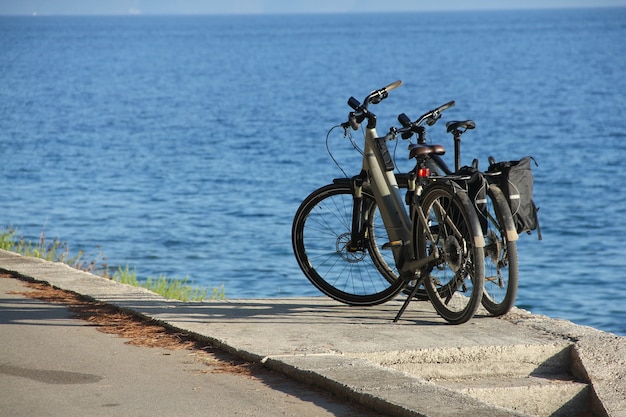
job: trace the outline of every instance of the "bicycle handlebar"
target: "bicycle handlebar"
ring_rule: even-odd
[[[446,103],[439,107],[426,113],[419,118],[414,124],[420,125],[424,120],[428,124],[426,125],[430,126],[434,125],[441,116],[441,112],[442,112],[454,106],[456,101],[451,101]]]
[[[363,101],[363,106],[366,110],[370,103],[374,104],[378,104],[383,100],[388,97],[388,92],[402,85],[402,81],[398,80],[380,89],[372,91]],[[351,101],[355,99],[351,97]],[[353,109],[357,109],[353,107]]]
[[[368,110],[369,104],[377,104],[388,97],[388,92],[402,85],[402,81],[398,80],[382,88],[373,91],[365,97],[362,105],[355,97],[349,97],[348,104],[354,111],[350,113],[348,122],[341,123],[345,130],[348,126],[357,131],[361,123],[367,118],[370,123],[368,123],[368,127],[375,127],[375,122],[376,116]]]
[[[423,134],[424,128],[420,125],[425,122],[429,126],[433,126],[441,117],[441,113],[455,105],[455,101],[450,101],[420,116],[416,121],[412,122],[408,116],[403,113],[398,116],[398,120],[402,126],[401,128],[391,128],[390,133],[395,137],[396,133],[401,133],[403,139],[409,139],[414,133]]]

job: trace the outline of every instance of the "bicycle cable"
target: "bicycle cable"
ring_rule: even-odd
[[[330,157],[341,172],[343,173],[344,177],[348,178],[348,176],[333,155],[329,145],[329,138],[331,133],[334,129],[338,127],[343,127],[340,125],[336,125],[331,128],[327,133],[326,138],[326,148],[328,153]],[[363,156],[363,152],[356,143],[349,129],[344,129],[344,138],[348,137],[354,149],[358,151]]]
[[[340,125],[336,125],[331,128],[327,133],[325,142],[327,151],[330,157],[336,165],[346,178],[348,177],[347,175],[335,158],[332,153],[329,146],[329,138],[331,133],[335,128],[340,127],[342,126]]]
[[[396,172],[399,173],[401,172],[396,162],[395,162],[397,159],[397,152],[399,140],[395,140],[394,148],[393,153],[393,158],[395,169]]]
[[[359,154],[363,155],[364,153],[364,152],[358,145],[354,140],[354,139],[351,132],[347,130],[346,134],[348,137],[353,147]],[[365,137],[365,134],[362,130],[362,132]],[[363,129],[362,126],[361,129]]]

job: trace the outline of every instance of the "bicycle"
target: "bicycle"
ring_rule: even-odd
[[[473,195],[469,193],[480,220],[486,242],[485,251],[485,292],[483,296],[482,304],[489,313],[495,316],[506,314],[514,305],[518,284],[518,260],[516,243],[518,236],[510,209],[502,190],[484,179],[498,174],[478,171],[478,162],[474,160],[471,167],[465,167],[465,175],[477,175],[484,190],[484,196]],[[454,137],[454,148],[455,170],[452,171],[438,153],[423,155],[420,162],[429,168],[433,177],[460,175],[460,151],[461,135],[468,130],[475,129],[475,123],[469,119],[464,121],[451,121],[446,124],[447,130]],[[418,137],[417,144],[426,144],[425,131],[419,127],[419,121],[424,119],[423,115],[413,123],[404,113],[397,118],[408,133],[403,133],[403,139],[410,139],[414,132]],[[393,266],[393,259],[388,256],[385,259],[386,264],[381,265],[380,270],[389,279],[397,279],[397,274]],[[425,289],[414,290],[409,285],[404,291],[419,300],[429,299]],[[407,188],[407,173],[396,173],[397,182],[401,188]],[[493,164],[492,157],[489,162]],[[464,178],[463,182],[468,183]]]
[[[478,171],[478,160],[473,160],[471,167],[465,167],[463,174],[476,176],[477,188],[482,188],[482,193],[478,192],[473,195],[469,192],[473,204],[479,217],[485,240],[485,256],[487,260],[485,264],[485,275],[484,292],[482,304],[489,313],[495,316],[506,314],[514,306],[518,285],[518,260],[516,243],[518,236],[508,202],[499,187],[484,179],[495,174]],[[461,172],[461,136],[468,130],[475,129],[475,123],[470,120],[463,121],[451,121],[446,124],[447,132],[453,134],[455,168],[453,172],[439,154],[430,154],[423,157],[423,163],[431,170],[431,175],[438,176],[456,176]],[[401,124],[407,128],[416,125],[405,114],[401,114],[398,118]],[[425,133],[423,129],[415,128],[418,144],[426,144]],[[424,290],[415,292],[418,299],[424,299],[426,295]],[[396,176],[402,179],[402,173]]]
[[[405,133],[404,128],[393,129],[384,137],[379,137],[376,131],[376,116],[369,109],[369,104],[377,104],[388,97],[388,92],[400,86],[401,80],[370,93],[361,103],[352,96],[347,102],[353,110],[349,115],[348,121],[341,124],[346,132],[350,127],[356,130],[366,120],[362,166],[359,174],[351,178],[337,178],[330,184],[316,190],[306,197],[296,212],[292,228],[292,244],[297,261],[305,276],[322,292],[337,301],[352,305],[373,305],[385,302],[396,296],[409,282],[423,283],[438,314],[450,323],[458,324],[468,321],[475,313],[482,299],[484,272],[484,240],[477,216],[465,191],[451,179],[432,181],[426,176],[412,178],[409,190],[411,194],[408,212],[393,171],[394,165],[385,142]],[[391,251],[397,273],[391,280],[387,274],[378,272],[388,264],[380,251]],[[440,152],[443,147],[422,145],[411,157]],[[425,118],[434,123],[448,106],[442,106]],[[380,246],[380,238],[387,242]]]

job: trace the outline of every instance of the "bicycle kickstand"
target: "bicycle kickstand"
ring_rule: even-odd
[[[404,302],[402,306],[395,317],[393,321],[395,323],[399,320],[401,316],[404,312],[408,306],[408,305],[415,296],[418,290],[420,281],[419,279],[414,286],[411,292]]]

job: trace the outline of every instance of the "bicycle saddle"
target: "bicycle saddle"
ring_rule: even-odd
[[[447,131],[449,133],[459,129],[470,130],[475,128],[476,126],[474,121],[470,120],[466,120],[464,121],[451,121],[446,123]]]
[[[409,159],[423,155],[434,153],[440,155],[445,154],[445,150],[444,146],[436,144],[434,145],[415,144],[411,144],[409,147]]]

